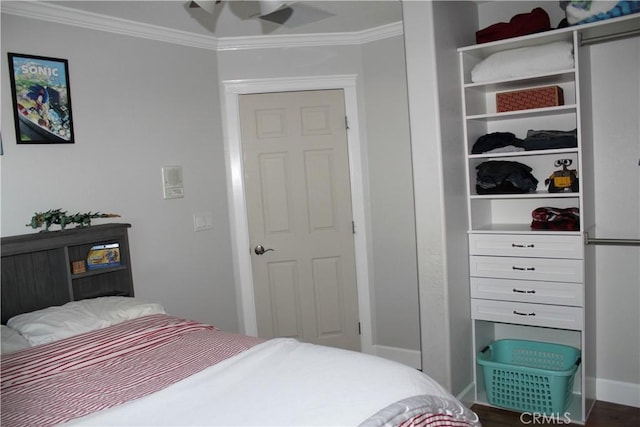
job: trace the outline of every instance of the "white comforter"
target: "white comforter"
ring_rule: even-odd
[[[276,339],[263,343],[153,394],[131,402],[75,420],[70,425],[102,426],[149,425],[301,426],[357,425],[392,403],[414,395],[433,395],[453,400],[452,396],[430,378],[406,366],[363,354],[308,344],[289,339]],[[301,393],[300,384],[304,384],[305,392]]]
[[[141,317],[97,330],[1,356],[0,398],[2,406],[2,426],[13,427],[50,426],[59,424],[117,426],[145,425],[288,426],[374,426],[406,424],[423,427],[449,426],[468,427],[477,426],[477,417],[426,375],[404,365],[361,353],[302,343],[292,339],[265,340],[220,331],[211,326],[162,314]]]

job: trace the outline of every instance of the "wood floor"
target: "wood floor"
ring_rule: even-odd
[[[631,407],[602,401],[597,401],[589,417],[585,427],[636,427],[640,426],[640,408]],[[474,405],[470,408],[478,414],[483,427],[507,427],[530,426],[548,426],[553,425],[578,426],[578,424],[567,424],[565,420],[561,418],[556,423],[550,422],[541,423],[542,419],[538,419],[537,424],[531,416],[523,416],[522,421],[520,413],[478,405]]]

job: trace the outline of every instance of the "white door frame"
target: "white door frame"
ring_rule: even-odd
[[[366,220],[365,207],[365,190],[356,87],[357,75],[336,75],[331,76],[234,80],[222,81],[222,98],[223,128],[228,187],[228,192],[232,251],[237,300],[241,330],[248,335],[257,335],[257,325],[250,253],[250,243],[245,194],[238,97],[242,94],[331,89],[344,89],[346,113],[349,119],[349,128],[347,132],[353,219],[356,225],[355,242],[356,273],[358,297],[358,307],[361,326],[361,352],[373,354],[371,308],[369,282],[370,283],[368,232],[369,226]]]

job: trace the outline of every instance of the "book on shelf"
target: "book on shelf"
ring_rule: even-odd
[[[118,266],[121,264],[120,259],[120,252],[119,243],[112,243],[110,244],[104,244],[92,246],[87,257],[87,268],[90,270]]]

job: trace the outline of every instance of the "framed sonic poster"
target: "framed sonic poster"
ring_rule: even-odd
[[[8,53],[17,144],[24,144],[74,143],[74,138],[68,66],[68,60],[13,53]]]

